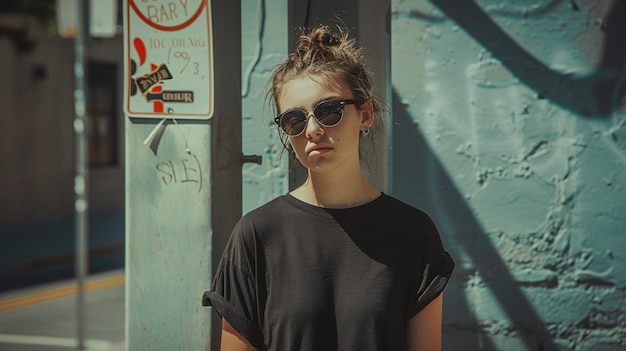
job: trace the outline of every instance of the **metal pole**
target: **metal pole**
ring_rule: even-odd
[[[75,43],[75,50],[74,75],[75,80],[74,101],[75,116],[74,120],[75,142],[75,178],[74,182],[75,200],[75,266],[78,289],[77,294],[77,337],[79,350],[85,350],[85,294],[84,289],[87,269],[88,207],[87,191],[88,187],[88,172],[86,158],[87,130],[85,75],[86,71],[85,64],[85,51],[84,53],[86,31],[85,20],[86,6],[84,0],[77,0],[77,21]]]

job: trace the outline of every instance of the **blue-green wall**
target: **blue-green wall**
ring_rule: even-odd
[[[288,153],[282,153],[283,147],[279,140],[278,135],[273,123],[274,112],[267,108],[265,101],[266,83],[274,66],[282,62],[286,56],[288,44],[287,17],[287,0],[242,0],[242,110],[243,114],[242,127],[243,153],[247,155],[259,155],[263,157],[263,165],[245,164],[243,168],[243,182],[242,186],[243,212],[246,213],[253,209],[286,192],[288,188]],[[265,8],[261,7],[265,2]]]
[[[489,0],[393,1],[391,7],[392,84],[393,148],[392,188],[394,195],[429,212],[436,219],[445,242],[457,261],[457,269],[445,295],[444,322],[444,350],[626,350],[626,143],[626,46],[624,42],[626,7],[624,1],[542,0],[516,2]],[[262,13],[258,1],[242,0],[244,154],[263,154],[263,165],[244,166],[244,213],[287,191],[287,155],[280,159],[281,146],[270,124],[271,111],[264,107],[264,90],[271,68],[285,57],[287,50],[287,0],[267,0]],[[263,12],[263,27],[258,25]]]
[[[446,298],[446,344],[451,349],[470,344],[472,349],[539,350],[559,348],[577,350],[614,350],[626,348],[626,254],[626,193],[626,92],[624,88],[626,53],[624,46],[626,7],[624,1],[525,1],[520,4],[506,1],[439,1],[430,2],[398,1],[393,8],[392,33],[394,104],[394,188],[400,197],[428,210],[436,219],[459,266]]]

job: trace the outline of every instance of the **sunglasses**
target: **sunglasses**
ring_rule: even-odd
[[[358,100],[328,100],[318,103],[313,110],[313,116],[319,124],[325,127],[332,127],[337,125],[342,120],[344,106],[351,104],[356,104]],[[302,134],[305,129],[308,122],[308,112],[300,108],[294,108],[284,112],[274,119],[275,123],[288,135],[294,137]]]

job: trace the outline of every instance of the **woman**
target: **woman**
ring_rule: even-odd
[[[362,61],[363,55],[344,31],[334,32],[327,26],[320,26],[301,36],[296,49],[274,72],[270,94],[278,115],[275,120],[297,159],[309,172],[302,186],[246,215],[239,221],[226,247],[210,291],[205,293],[203,303],[214,307],[222,318],[222,350],[316,350],[439,350],[441,346],[442,292],[455,265],[443,247],[437,230],[428,215],[373,188],[362,174],[359,151],[361,139],[371,138],[372,126],[380,126],[381,107],[371,93],[371,81]]]

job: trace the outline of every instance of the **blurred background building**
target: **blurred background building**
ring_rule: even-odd
[[[71,277],[74,271],[74,127],[74,40],[59,36],[56,24],[55,0],[1,2],[0,8],[0,62],[6,74],[0,85],[0,102],[2,125],[0,160],[2,200],[0,204],[0,290],[13,289],[24,286]],[[122,37],[121,33],[112,38],[93,38],[88,41],[86,58],[88,103],[87,110],[89,121],[88,130],[89,200],[91,273],[123,267],[124,225],[124,155],[123,112],[121,106],[123,87]],[[118,20],[121,25],[121,11]]]

